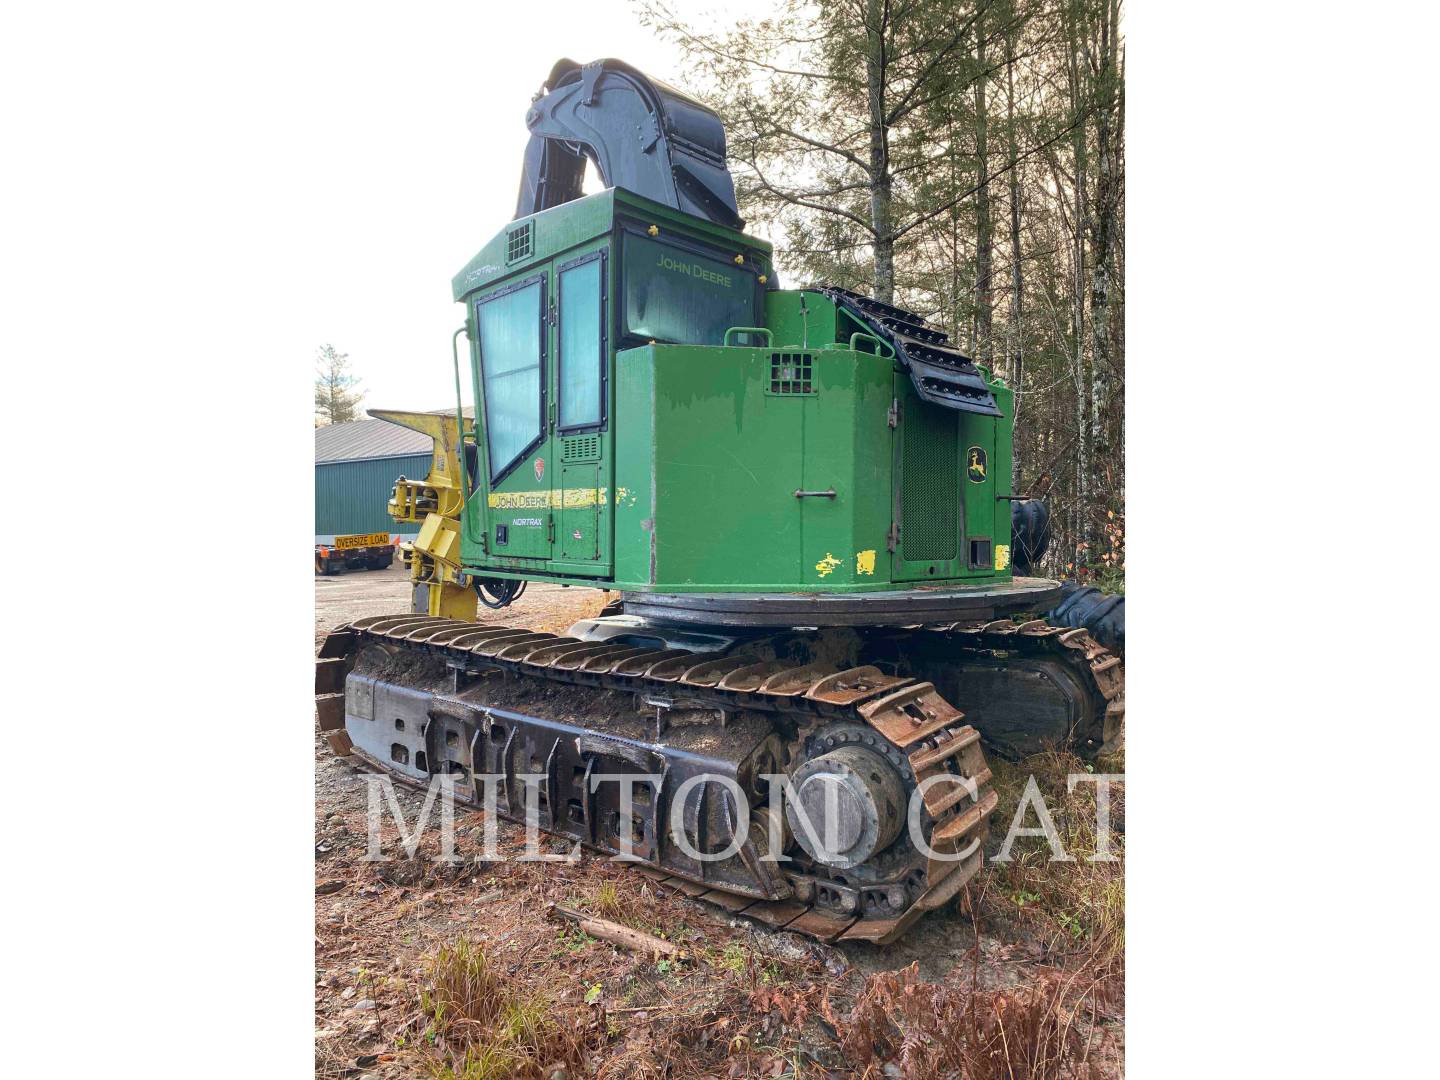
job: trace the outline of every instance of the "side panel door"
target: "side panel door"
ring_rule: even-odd
[[[479,489],[486,491],[486,520],[491,561],[525,560],[514,565],[525,567],[552,557],[554,526],[550,504],[554,454],[548,415],[547,373],[549,353],[547,275],[541,273],[482,297],[475,304],[486,466]]]
[[[961,413],[922,401],[914,392],[908,374],[895,375],[895,396],[900,405],[895,440],[895,502],[899,539],[894,565],[894,581],[939,580],[963,576],[965,561],[960,542],[964,531],[962,486],[965,482],[959,419]]]

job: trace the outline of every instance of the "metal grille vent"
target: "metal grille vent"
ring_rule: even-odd
[[[786,395],[813,393],[812,372],[812,356],[807,353],[772,353],[770,371],[770,393]]]
[[[506,259],[507,263],[512,263],[529,257],[532,252],[532,243],[533,223],[527,223],[512,230],[507,235],[507,252]]]
[[[950,560],[956,557],[958,545],[958,522],[960,491],[960,471],[958,467],[958,433],[956,412],[928,404],[915,403],[906,409],[903,424],[902,492],[901,499],[902,557],[907,561]]]
[[[599,457],[599,440],[597,435],[565,437],[562,441],[562,463],[576,463],[598,461]]]

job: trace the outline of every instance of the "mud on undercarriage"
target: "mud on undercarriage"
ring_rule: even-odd
[[[366,619],[338,628],[323,642],[316,672],[320,727],[336,752],[409,783],[425,786],[438,773],[453,778],[458,799],[480,808],[490,796],[498,813],[612,855],[632,854],[640,870],[730,911],[825,940],[892,941],[925,912],[950,901],[981,866],[981,848],[996,801],[976,726],[937,690],[937,683],[988,717],[1005,744],[1037,737],[1012,721],[1012,700],[1046,682],[1050,705],[1041,719],[1070,743],[1094,750],[1118,737],[1124,706],[1119,664],[1082,631],[1009,622],[890,632],[789,633],[743,640],[723,652],[697,652],[638,637],[594,641],[407,614]]]

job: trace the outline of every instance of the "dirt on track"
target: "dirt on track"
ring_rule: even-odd
[[[483,813],[460,814],[456,824],[459,865],[436,862],[438,831],[431,822],[415,859],[405,857],[388,810],[383,814],[383,862],[367,861],[367,778],[333,756],[318,734],[315,740],[316,947],[316,1069],[318,1077],[402,1077],[434,1074],[440,1059],[421,1002],[431,956],[463,935],[481,944],[517,985],[536,987],[553,1005],[600,1017],[581,1069],[572,1064],[565,1076],[837,1076],[880,1075],[881,1060],[855,1060],[856,1032],[877,1046],[854,1003],[894,979],[919,981],[927,992],[963,999],[977,992],[1015,992],[1076,967],[1075,951],[1030,923],[1012,899],[1010,882],[987,866],[967,888],[960,903],[926,916],[898,943],[882,948],[860,943],[830,946],[763,927],[667,890],[586,851],[576,863],[518,862],[524,830],[498,822],[500,862],[482,859]],[[315,579],[315,644],[332,628],[359,617],[409,610],[408,572],[396,566]],[[568,930],[545,916],[550,902],[582,907],[670,938],[685,947],[690,959],[672,969]],[[479,620],[560,633],[579,618],[597,615],[607,596],[597,590],[533,584],[514,608],[480,611]],[[1086,1035],[1086,1066],[1119,1076],[1122,1008],[1111,1000],[1105,1006],[1072,1004],[1067,1014]],[[397,785],[393,789],[409,828],[414,828],[424,796]],[[992,853],[1017,804],[1011,798],[996,812]],[[885,1076],[932,1076],[894,1057]],[[542,851],[564,852],[564,845],[546,837]],[[554,1070],[543,1068],[515,1074],[550,1076]]]

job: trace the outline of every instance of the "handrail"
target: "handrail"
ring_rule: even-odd
[[[851,335],[849,345],[851,351],[856,351],[856,340],[861,338],[868,339],[874,342],[878,348],[876,354],[883,358],[894,359],[896,355],[895,349],[874,334],[863,332],[856,332]],[[888,357],[885,352],[879,350],[888,350]]]
[[[458,339],[460,335],[468,333],[468,323],[463,325],[452,334],[452,349],[457,407],[456,415],[457,423],[457,456],[459,460],[461,486],[460,490],[462,506],[471,489],[468,479],[465,448],[465,429],[458,355]]]
[[[731,335],[737,333],[753,333],[764,334],[766,341],[763,347],[768,348],[773,347],[773,332],[766,327],[730,327],[724,332],[723,345],[727,347],[731,344]]]

